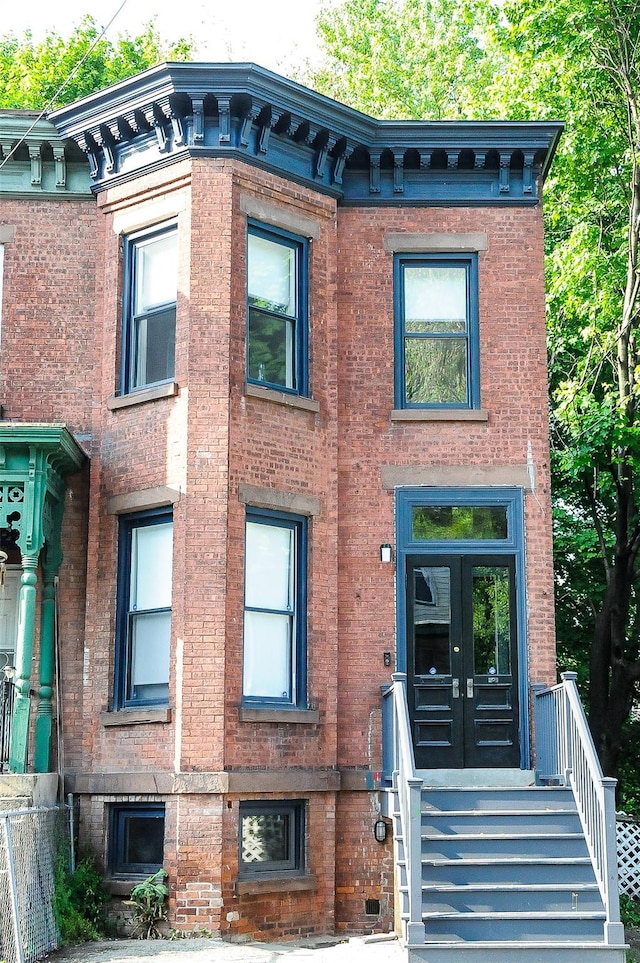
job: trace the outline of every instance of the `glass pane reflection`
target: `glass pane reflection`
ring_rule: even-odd
[[[474,673],[484,675],[501,675],[510,673],[510,649],[511,627],[509,571],[506,566],[478,566],[473,568],[473,623]]]
[[[451,675],[451,575],[449,567],[417,567],[413,568],[414,592],[414,671],[416,675]]]

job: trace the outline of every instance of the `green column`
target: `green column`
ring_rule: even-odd
[[[58,566],[53,568],[45,563],[43,567],[43,581],[41,609],[40,661],[38,694],[39,698],[36,716],[35,731],[34,771],[43,773],[50,771],[52,719],[52,704],[55,650],[56,590],[55,583]]]
[[[21,578],[16,652],[15,699],[12,723],[9,765],[11,772],[22,773],[26,772],[27,762],[30,710],[30,700],[29,695],[35,622],[37,573],[38,555],[22,555],[23,570]]]

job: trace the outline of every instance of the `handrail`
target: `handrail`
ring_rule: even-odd
[[[563,672],[561,676],[561,683],[551,688],[534,687],[536,730],[536,772],[538,781],[563,783],[572,789],[606,913],[604,932],[605,944],[624,944],[624,929],[620,920],[618,886],[615,797],[616,780],[603,775],[577,689],[575,672]]]
[[[422,826],[421,813],[422,779],[416,774],[406,694],[406,673],[392,673],[392,684],[383,694],[383,717],[391,721],[391,738],[385,738],[385,748],[392,753],[392,758],[384,760],[384,771],[392,771],[392,785],[397,794],[401,832],[404,848],[407,881],[408,911],[405,932],[406,941],[410,945],[422,944],[425,940],[425,928],[422,916]]]

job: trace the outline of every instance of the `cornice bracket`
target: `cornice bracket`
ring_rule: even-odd
[[[534,178],[533,176],[534,152],[525,152],[524,157],[523,180],[523,194],[533,194],[533,184]]]
[[[36,145],[29,144],[28,147],[30,162],[31,186],[41,186],[42,180],[42,167],[41,148],[40,144]]]
[[[372,194],[380,193],[381,188],[380,183],[380,164],[381,156],[380,152],[372,152],[370,155],[370,177],[369,192]]]
[[[249,146],[251,130],[252,130],[253,124],[259,115],[261,108],[252,106],[248,111],[242,120],[239,138],[240,145],[245,148]]]
[[[203,99],[192,99],[193,121],[193,138],[194,144],[200,144],[204,142],[204,103]]]
[[[55,146],[54,144],[53,149],[55,172],[55,185],[57,189],[66,189],[66,160],[63,146]]]
[[[402,193],[404,192],[404,151],[393,151],[394,165],[394,182],[393,189],[395,194]]]
[[[218,98],[219,130],[219,144],[230,143],[231,134],[230,121],[230,97]]]
[[[510,171],[511,153],[501,152],[500,157],[499,190],[501,194],[509,193],[510,189]]]

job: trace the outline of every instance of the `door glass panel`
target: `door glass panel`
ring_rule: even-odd
[[[417,540],[503,540],[508,537],[507,514],[507,507],[502,505],[468,506],[456,505],[412,506],[412,539]]]
[[[451,575],[449,567],[417,567],[413,568],[414,592],[414,671],[416,675],[451,675]]]
[[[510,653],[511,625],[509,569],[505,566],[473,566],[472,575],[474,674],[492,676],[510,674]]]

